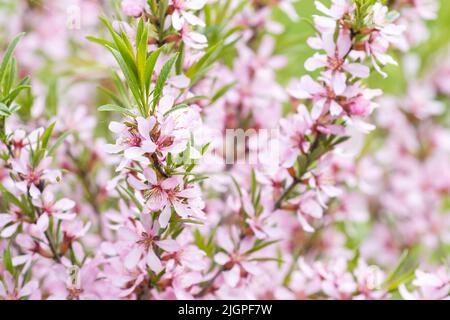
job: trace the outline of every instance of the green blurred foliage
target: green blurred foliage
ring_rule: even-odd
[[[306,39],[316,33],[310,24],[312,20],[312,14],[319,14],[314,5],[314,0],[300,0],[294,4],[301,19],[297,22],[292,22],[280,9],[275,9],[274,14],[275,20],[281,23],[285,26],[284,32],[276,36],[277,42],[276,53],[285,55],[289,61],[288,65],[279,72],[279,79],[282,84],[286,84],[291,78],[299,77],[305,73],[304,66],[304,61],[315,53],[306,43]],[[446,0],[441,0],[438,19],[429,23],[430,39],[425,43],[421,44],[418,48],[414,48],[411,52],[419,55],[423,62],[422,71],[426,70],[431,64],[435,63],[437,55],[441,54],[443,50],[447,50],[448,45],[450,41],[450,1]],[[389,76],[386,80],[380,75],[374,72],[369,81],[370,86],[383,89],[386,93],[401,94],[405,88],[405,79],[403,75],[402,68],[401,53],[397,52],[392,52],[393,56],[399,62],[399,66],[387,66],[386,70]],[[323,3],[327,5],[331,2],[326,0]]]

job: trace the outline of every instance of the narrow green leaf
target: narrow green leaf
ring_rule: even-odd
[[[85,38],[92,42],[99,44],[106,47],[115,47],[115,44],[113,42],[103,39],[97,38],[92,36],[88,36]]]
[[[257,185],[256,174],[254,168],[252,168],[251,173],[251,193],[252,203],[255,204],[255,199],[256,195]]]
[[[142,87],[140,88],[145,88],[145,67],[147,58],[148,42],[148,26],[143,26],[144,24],[142,18],[140,21],[140,25],[142,24],[143,31],[141,31],[141,37],[136,44],[137,44],[136,57],[138,72],[140,80],[141,86]],[[144,91],[146,90],[142,89],[142,92],[146,92]]]
[[[171,113],[178,110],[188,108],[190,107],[186,104],[179,104],[175,106],[171,108],[171,109],[164,113],[164,116],[166,116]]]
[[[238,81],[232,81],[234,82],[225,85],[220,88],[211,99],[211,103],[213,103],[215,102],[227,93],[237,82]]]
[[[10,62],[14,50],[20,40],[24,35],[24,33],[21,33],[15,37],[11,42],[7,48],[3,57],[2,63],[0,65],[0,83],[2,83],[3,78],[5,74],[6,69]]]
[[[7,72],[5,78],[4,86],[3,90],[3,94],[5,94],[9,93],[16,79],[17,67],[16,61],[13,59],[12,58],[10,64],[9,62],[9,67],[7,68]]]
[[[7,104],[11,104],[17,97],[20,93],[22,91],[26,89],[30,89],[32,87],[29,85],[20,85],[16,87],[5,97],[5,101]]]
[[[121,107],[125,108],[125,103],[110,90],[103,87],[98,87],[98,89],[112,100],[113,100],[113,102]]]
[[[100,111],[119,112],[133,117],[135,115],[127,109],[117,105],[109,104],[105,104],[107,105],[103,105],[98,108],[99,112]]]
[[[146,116],[142,113],[144,113],[140,95],[139,84],[139,83],[136,77],[130,69],[128,68],[126,63],[119,52],[113,48],[108,48],[115,58],[122,70],[127,81],[129,87],[132,93],[134,98],[140,109],[143,116]]]
[[[145,80],[146,95],[148,96],[149,95],[150,87],[152,80],[152,76],[156,62],[159,56],[162,49],[162,47],[161,47],[156,50],[152,52],[146,61],[145,68],[144,76]]]
[[[253,247],[253,248],[245,252],[244,255],[249,255],[253,253],[261,250],[267,247],[280,241],[281,240],[274,240],[270,241],[257,241]]]
[[[4,103],[0,103],[0,116],[7,117],[11,116],[11,112],[7,105],[3,104]]]
[[[70,131],[66,132],[65,132],[60,136],[58,138],[53,145],[49,148],[48,153],[49,155],[53,155],[58,148],[72,132]]]
[[[19,207],[20,208],[25,212],[27,212],[27,209],[21,201],[10,192],[1,184],[0,185],[0,193],[1,191],[3,198],[9,202],[7,203],[12,203]]]
[[[56,122],[53,122],[51,125],[46,128],[42,135],[41,142],[41,148],[42,150],[46,150],[52,133],[54,128],[56,124]]]
[[[157,80],[156,83],[153,95],[153,112],[161,97],[164,86],[165,83],[169,76],[171,70],[178,56],[178,53],[176,53],[166,62],[162,68]]]
[[[3,263],[6,270],[12,275],[14,275],[14,269],[12,261],[12,258],[10,250],[10,246],[7,246],[6,250],[4,251],[3,258]]]

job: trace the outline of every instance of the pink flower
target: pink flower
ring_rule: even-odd
[[[18,300],[23,299],[29,297],[38,290],[39,283],[34,280],[24,283],[23,275],[18,278],[17,282],[12,275],[7,271],[3,271],[2,277],[3,281],[0,280],[0,300]]]
[[[357,299],[380,299],[385,298],[387,294],[381,289],[386,277],[382,270],[375,266],[368,266],[365,260],[359,259],[356,267],[353,272],[355,276],[358,286],[359,295],[354,298]]]
[[[183,26],[180,31],[180,34],[182,39],[186,46],[187,46],[193,49],[200,50],[205,49],[208,45],[207,37],[204,35],[198,32],[190,30],[191,29],[187,26]]]
[[[419,289],[418,290],[411,292],[407,290],[405,285],[401,284],[399,288],[399,292],[404,299],[411,300],[440,300],[449,298],[450,286],[450,278],[449,273],[444,267],[440,267],[436,272],[432,273],[425,272],[421,270],[416,270],[415,275],[416,277],[412,284]]]
[[[307,138],[307,135],[311,133],[311,129],[313,122],[305,106],[301,104],[298,108],[298,112],[285,119],[280,119],[280,128],[282,132],[282,139],[286,142],[282,146],[281,162],[284,167],[288,168],[293,166],[299,155],[305,154],[309,151],[310,143]]]
[[[81,267],[72,265],[68,260],[64,260],[61,265],[57,265],[52,269],[52,273],[55,275],[55,279],[49,284],[51,295],[47,298],[50,300],[89,300],[110,299],[114,296],[114,292],[102,276],[100,269],[100,261],[97,257],[93,259],[87,259]]]
[[[123,0],[121,5],[122,7],[122,11],[123,11],[125,15],[133,17],[139,17],[144,13],[148,6],[146,0]]]
[[[168,270],[172,270],[176,268],[180,268],[186,272],[189,270],[201,272],[202,271],[206,271],[208,264],[206,253],[197,247],[196,245],[192,244],[193,239],[192,235],[188,232],[183,232],[177,237],[177,241],[181,247],[175,252],[171,252],[163,253],[162,258],[165,261],[167,261],[166,268]]]
[[[114,145],[107,145],[107,152],[113,153],[124,152],[124,158],[131,160],[141,160],[146,153],[152,153],[156,150],[156,146],[151,137],[151,132],[156,124],[156,119],[151,116],[149,118],[137,117],[135,123],[131,125],[115,122],[110,122],[109,129],[113,132],[119,134],[119,137]]]
[[[31,196],[35,197],[40,194],[38,187],[41,187],[41,183],[46,181],[52,183],[53,183],[60,179],[60,171],[49,169],[52,161],[52,157],[46,157],[35,166],[30,163],[30,155],[28,151],[24,150],[21,153],[20,158],[11,160],[12,168],[13,172],[17,174],[19,181],[15,182],[15,186],[20,192],[25,193],[29,191]]]
[[[315,7],[326,16],[321,16],[315,15],[313,16],[315,24],[321,32],[334,32],[336,26],[336,22],[342,19],[352,13],[355,9],[355,4],[348,0],[333,0],[330,8],[328,8],[319,1],[315,1]]]
[[[67,220],[62,222],[62,227],[61,227],[63,232],[65,241],[73,241],[80,238],[84,237],[87,233],[91,226],[91,222],[83,223],[82,221],[78,220]]]
[[[270,229],[269,225],[271,216],[273,212],[272,208],[274,203],[269,199],[262,199],[261,204],[263,207],[262,212],[257,212],[254,207],[249,196],[246,193],[243,197],[244,209],[248,217],[245,221],[249,226],[253,232],[256,238],[261,239],[265,239],[269,238],[270,234]]]
[[[53,190],[51,192],[50,188],[46,188],[43,192],[36,196],[32,201],[35,206],[41,209],[41,213],[36,223],[37,228],[42,232],[44,232],[47,230],[49,223],[49,217],[53,217],[60,220],[73,220],[77,214],[68,212],[75,207],[75,202],[69,199],[65,198],[59,200],[55,202]]]
[[[203,203],[200,198],[200,190],[196,187],[183,188],[182,184],[182,180],[179,176],[175,176],[164,179],[158,179],[155,172],[151,169],[145,169],[142,176],[138,175],[142,180],[130,175],[127,180],[133,188],[143,192],[146,200],[146,207],[151,211],[157,211],[162,210],[158,220],[162,228],[166,227],[170,219],[173,207],[178,215],[183,218],[193,217],[198,218],[203,218]]]
[[[254,238],[248,238],[248,237],[238,241],[237,230],[234,229],[229,232],[222,228],[217,231],[217,239],[219,246],[224,250],[214,255],[214,261],[218,264],[224,267],[223,276],[226,284],[232,287],[236,287],[238,284],[241,278],[246,278],[249,273],[255,275],[257,272],[255,262],[251,261],[251,257],[246,252],[251,249],[254,243]]]
[[[345,30],[339,33],[336,43],[334,41],[334,37],[333,33],[323,33],[320,39],[321,47],[327,53],[324,55],[317,53],[305,62],[305,69],[309,71],[313,71],[320,68],[325,68],[325,70],[333,75],[341,73],[345,71],[358,78],[367,78],[370,72],[369,68],[359,63],[349,63],[347,58],[352,48],[351,37],[349,31]]]
[[[152,222],[149,214],[141,214],[141,221],[136,220],[129,226],[125,226],[119,229],[118,232],[120,238],[128,244],[127,252],[124,258],[124,265],[128,270],[132,270],[138,265],[140,261],[144,259],[148,267],[157,274],[164,268],[155,250],[159,248],[167,252],[176,252],[179,248],[178,243],[172,239],[162,239],[158,236],[159,226],[158,222]]]
[[[111,285],[118,288],[118,297],[125,298],[131,296],[136,290],[140,284],[144,281],[146,272],[145,267],[145,263],[137,265],[133,270],[129,270],[125,267],[122,259],[118,255],[108,259],[104,267],[104,273]]]
[[[8,238],[10,237],[15,233],[22,222],[22,218],[21,215],[14,212],[15,213],[9,214],[11,213],[0,213],[0,230],[2,230],[0,234],[0,237],[4,238]],[[17,211],[20,212],[20,210]]]
[[[292,203],[297,206],[297,217],[300,224],[304,231],[310,233],[314,231],[314,229],[311,225],[309,221],[312,218],[318,219],[322,218],[323,212],[323,207],[318,198],[317,194],[313,191],[307,191],[300,196],[292,200]]]
[[[304,175],[304,178],[308,180],[309,186],[316,192],[318,201],[324,206],[328,198],[336,197],[340,196],[343,192],[342,190],[335,186],[336,182],[336,178],[335,173],[333,170],[332,161],[332,157],[330,154],[319,160],[316,168]]]
[[[297,83],[292,83],[288,91],[293,97],[300,99],[311,99],[313,102],[313,108],[311,112],[311,117],[315,120],[328,112],[333,116],[337,116],[341,114],[342,110],[342,107],[337,100],[338,96],[342,95],[346,88],[346,80],[344,74],[338,73],[334,78],[330,79],[324,77],[320,78],[321,83],[317,83],[308,75],[302,77]]]
[[[201,27],[205,26],[204,22],[192,13],[191,11],[196,11],[201,9],[205,4],[207,0],[171,0],[169,4],[173,7],[174,10],[172,14],[172,26],[177,30],[181,30],[186,22],[191,25],[196,26],[201,26]]]
[[[338,259],[326,263],[320,262],[316,262],[311,266],[306,263],[303,258],[299,258],[299,266],[302,272],[309,278],[319,278],[322,291],[328,296],[334,299],[351,299],[356,290],[357,286],[351,273],[347,271],[347,261],[343,258]]]

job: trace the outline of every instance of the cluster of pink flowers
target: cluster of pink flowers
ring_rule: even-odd
[[[100,5],[95,1],[78,0],[65,12],[55,0],[40,8],[19,2],[11,33],[32,29],[17,45],[16,54],[3,54],[6,63],[0,77],[0,299],[392,299],[445,299],[450,293],[449,270],[432,262],[449,243],[450,146],[443,99],[449,97],[449,66],[433,68],[423,77],[418,77],[419,58],[406,52],[428,38],[426,22],[437,18],[437,1],[383,1],[332,0],[330,8],[316,0],[312,35],[306,42],[313,52],[304,63],[306,74],[281,85],[277,74],[291,62],[277,46],[277,37],[284,32],[284,25],[271,16],[275,6],[295,25],[303,19],[291,1],[258,2],[190,0],[122,0],[114,22],[100,16]],[[368,85],[372,74],[388,77],[387,65],[397,66],[400,61],[409,85],[404,97],[390,96]],[[406,263],[416,253],[420,268],[404,270]],[[48,30],[67,22],[72,27],[54,35]],[[58,66],[72,64],[80,69],[72,73]],[[93,88],[92,79],[101,84],[101,98]],[[28,79],[15,79],[31,72],[33,76],[30,89]],[[79,48],[77,59],[71,59],[71,46]],[[53,78],[39,77],[49,70],[58,76]],[[51,18],[39,24],[48,11]],[[15,56],[21,72],[15,72]]]

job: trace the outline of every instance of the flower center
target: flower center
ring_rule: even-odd
[[[70,300],[78,300],[81,294],[84,290],[80,288],[72,287],[70,288],[68,288],[68,295],[67,299]]]
[[[328,64],[331,70],[333,71],[337,71],[341,70],[342,66],[344,62],[344,61],[340,59],[337,57],[328,57]]]
[[[142,139],[139,137],[134,135],[129,139],[128,143],[132,146],[139,147],[141,144]]]
[[[150,249],[153,244],[154,240],[154,237],[145,232],[143,232],[142,231],[140,240],[137,241],[137,245],[138,244],[145,247],[144,248],[146,249],[147,252]]]

